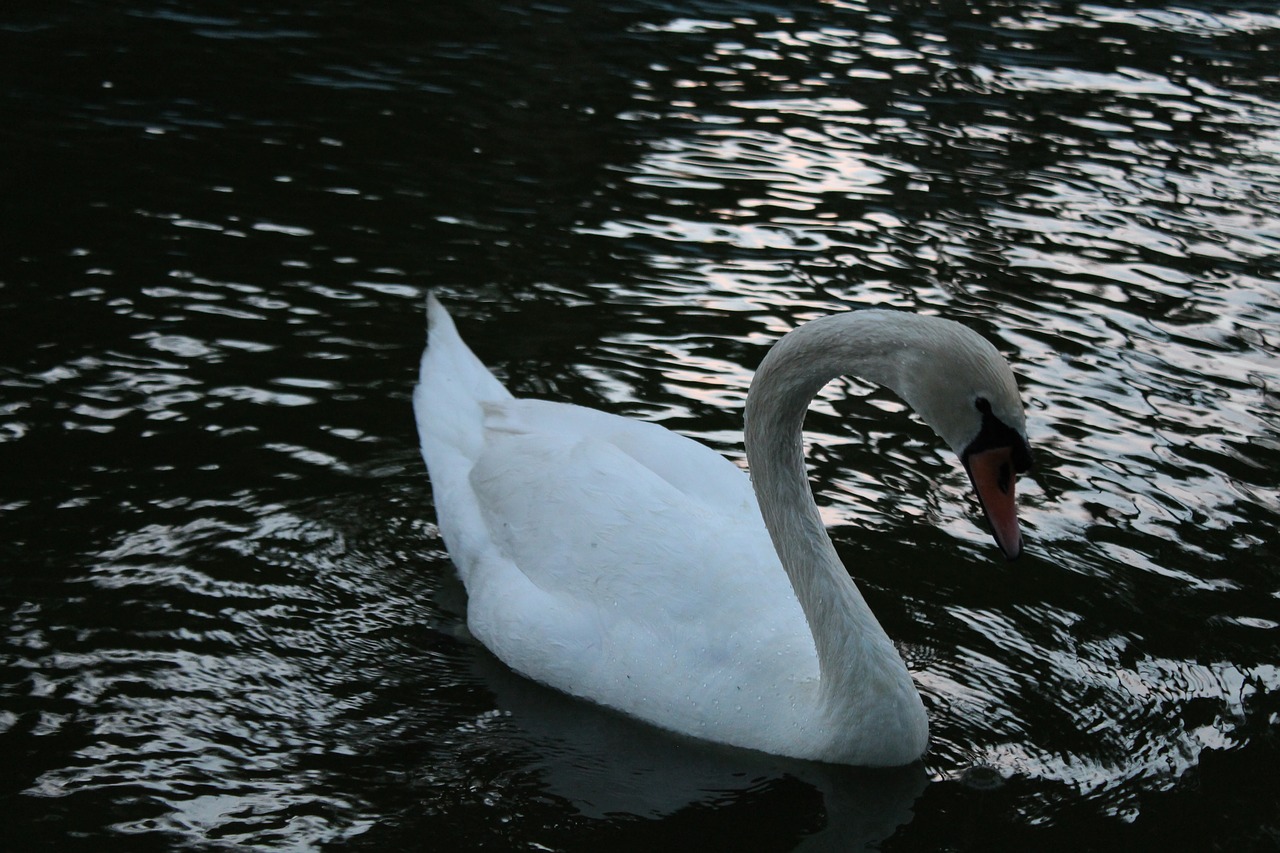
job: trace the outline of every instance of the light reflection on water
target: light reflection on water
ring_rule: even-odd
[[[37,72],[13,91],[12,161],[31,164],[12,190],[42,200],[0,266],[0,307],[15,323],[0,381],[5,636],[0,731],[10,756],[1,809],[51,844],[314,848],[328,845],[646,849],[710,832],[727,848],[1021,849],[1047,840],[1102,845],[1124,826],[1138,845],[1160,838],[1252,846],[1274,836],[1275,793],[1246,779],[1274,758],[1278,601],[1274,528],[1280,509],[1280,268],[1280,105],[1268,52],[1280,22],[1269,10],[970,5],[964,14],[819,2],[784,13],[760,5],[616,3],[487,11],[408,8],[353,19],[331,9],[200,17],[178,4],[124,15],[120,55],[107,56],[65,19],[0,26],[8,56]],[[1039,467],[1021,487],[1030,553],[1013,567],[995,562],[956,464],[892,396],[850,381],[826,388],[809,419],[813,478],[840,551],[915,673],[934,726],[925,766],[887,775],[807,766],[677,740],[514,679],[467,638],[464,599],[435,530],[408,406],[426,286],[443,289],[466,335],[516,390],[644,417],[698,437],[741,463],[740,413],[752,371],[770,342],[800,320],[845,307],[885,305],[963,318],[994,339],[1021,375]],[[1231,768],[1202,790],[1195,779],[1205,765]],[[191,72],[181,93],[161,84],[176,68]]]

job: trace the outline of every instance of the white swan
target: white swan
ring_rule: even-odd
[[[428,297],[429,336],[413,404],[441,533],[468,592],[468,628],[494,655],[525,676],[676,732],[785,756],[856,765],[906,765],[922,755],[929,739],[925,710],[904,663],[840,562],[819,515],[805,474],[801,428],[808,403],[834,376],[853,374],[894,389],[961,456],[1001,548],[1010,559],[1022,551],[1014,501],[1014,480],[1030,463],[1023,412],[1012,372],[988,341],[955,322],[901,312],[868,309],[816,319],[790,332],[771,349],[755,376],[747,399],[745,441],[752,477],[704,446],[660,427],[569,404],[514,398],[463,343],[444,307]]]

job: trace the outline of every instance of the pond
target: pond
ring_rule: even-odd
[[[0,654],[0,811],[7,849],[698,849],[777,850],[1273,849],[1280,841],[1280,796],[1274,783],[1280,703],[1280,553],[1280,14],[1268,3],[797,1],[312,2],[214,7],[185,0],[84,1],[0,14],[4,251],[0,256],[0,604],[5,632]],[[466,632],[466,598],[439,535],[410,405],[429,290],[447,302],[466,340],[516,394],[583,404],[684,432],[742,464],[742,410],[751,376],[770,344],[800,321],[873,305],[952,317],[990,337],[1019,375],[1037,467],[1018,483],[1027,553],[1011,564],[998,556],[956,458],[892,394],[852,379],[827,386],[806,421],[811,481],[838,551],[907,663],[930,716],[931,747],[917,766],[875,771],[803,763],[689,741],[575,701],[512,674]]]

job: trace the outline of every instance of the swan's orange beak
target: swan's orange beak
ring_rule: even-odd
[[[1015,497],[1015,483],[1017,478],[1012,449],[1008,447],[999,447],[968,454],[965,460],[965,465],[998,545],[1009,560],[1016,559],[1022,552],[1022,540],[1019,527]]]

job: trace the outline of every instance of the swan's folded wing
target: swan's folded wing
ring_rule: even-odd
[[[762,523],[746,474],[707,447],[657,426],[563,404],[519,400],[486,408],[486,446],[469,479],[493,543],[540,587],[592,598],[597,603],[644,601],[667,620],[683,608],[695,608],[726,597],[749,606],[770,596],[792,594]]]

